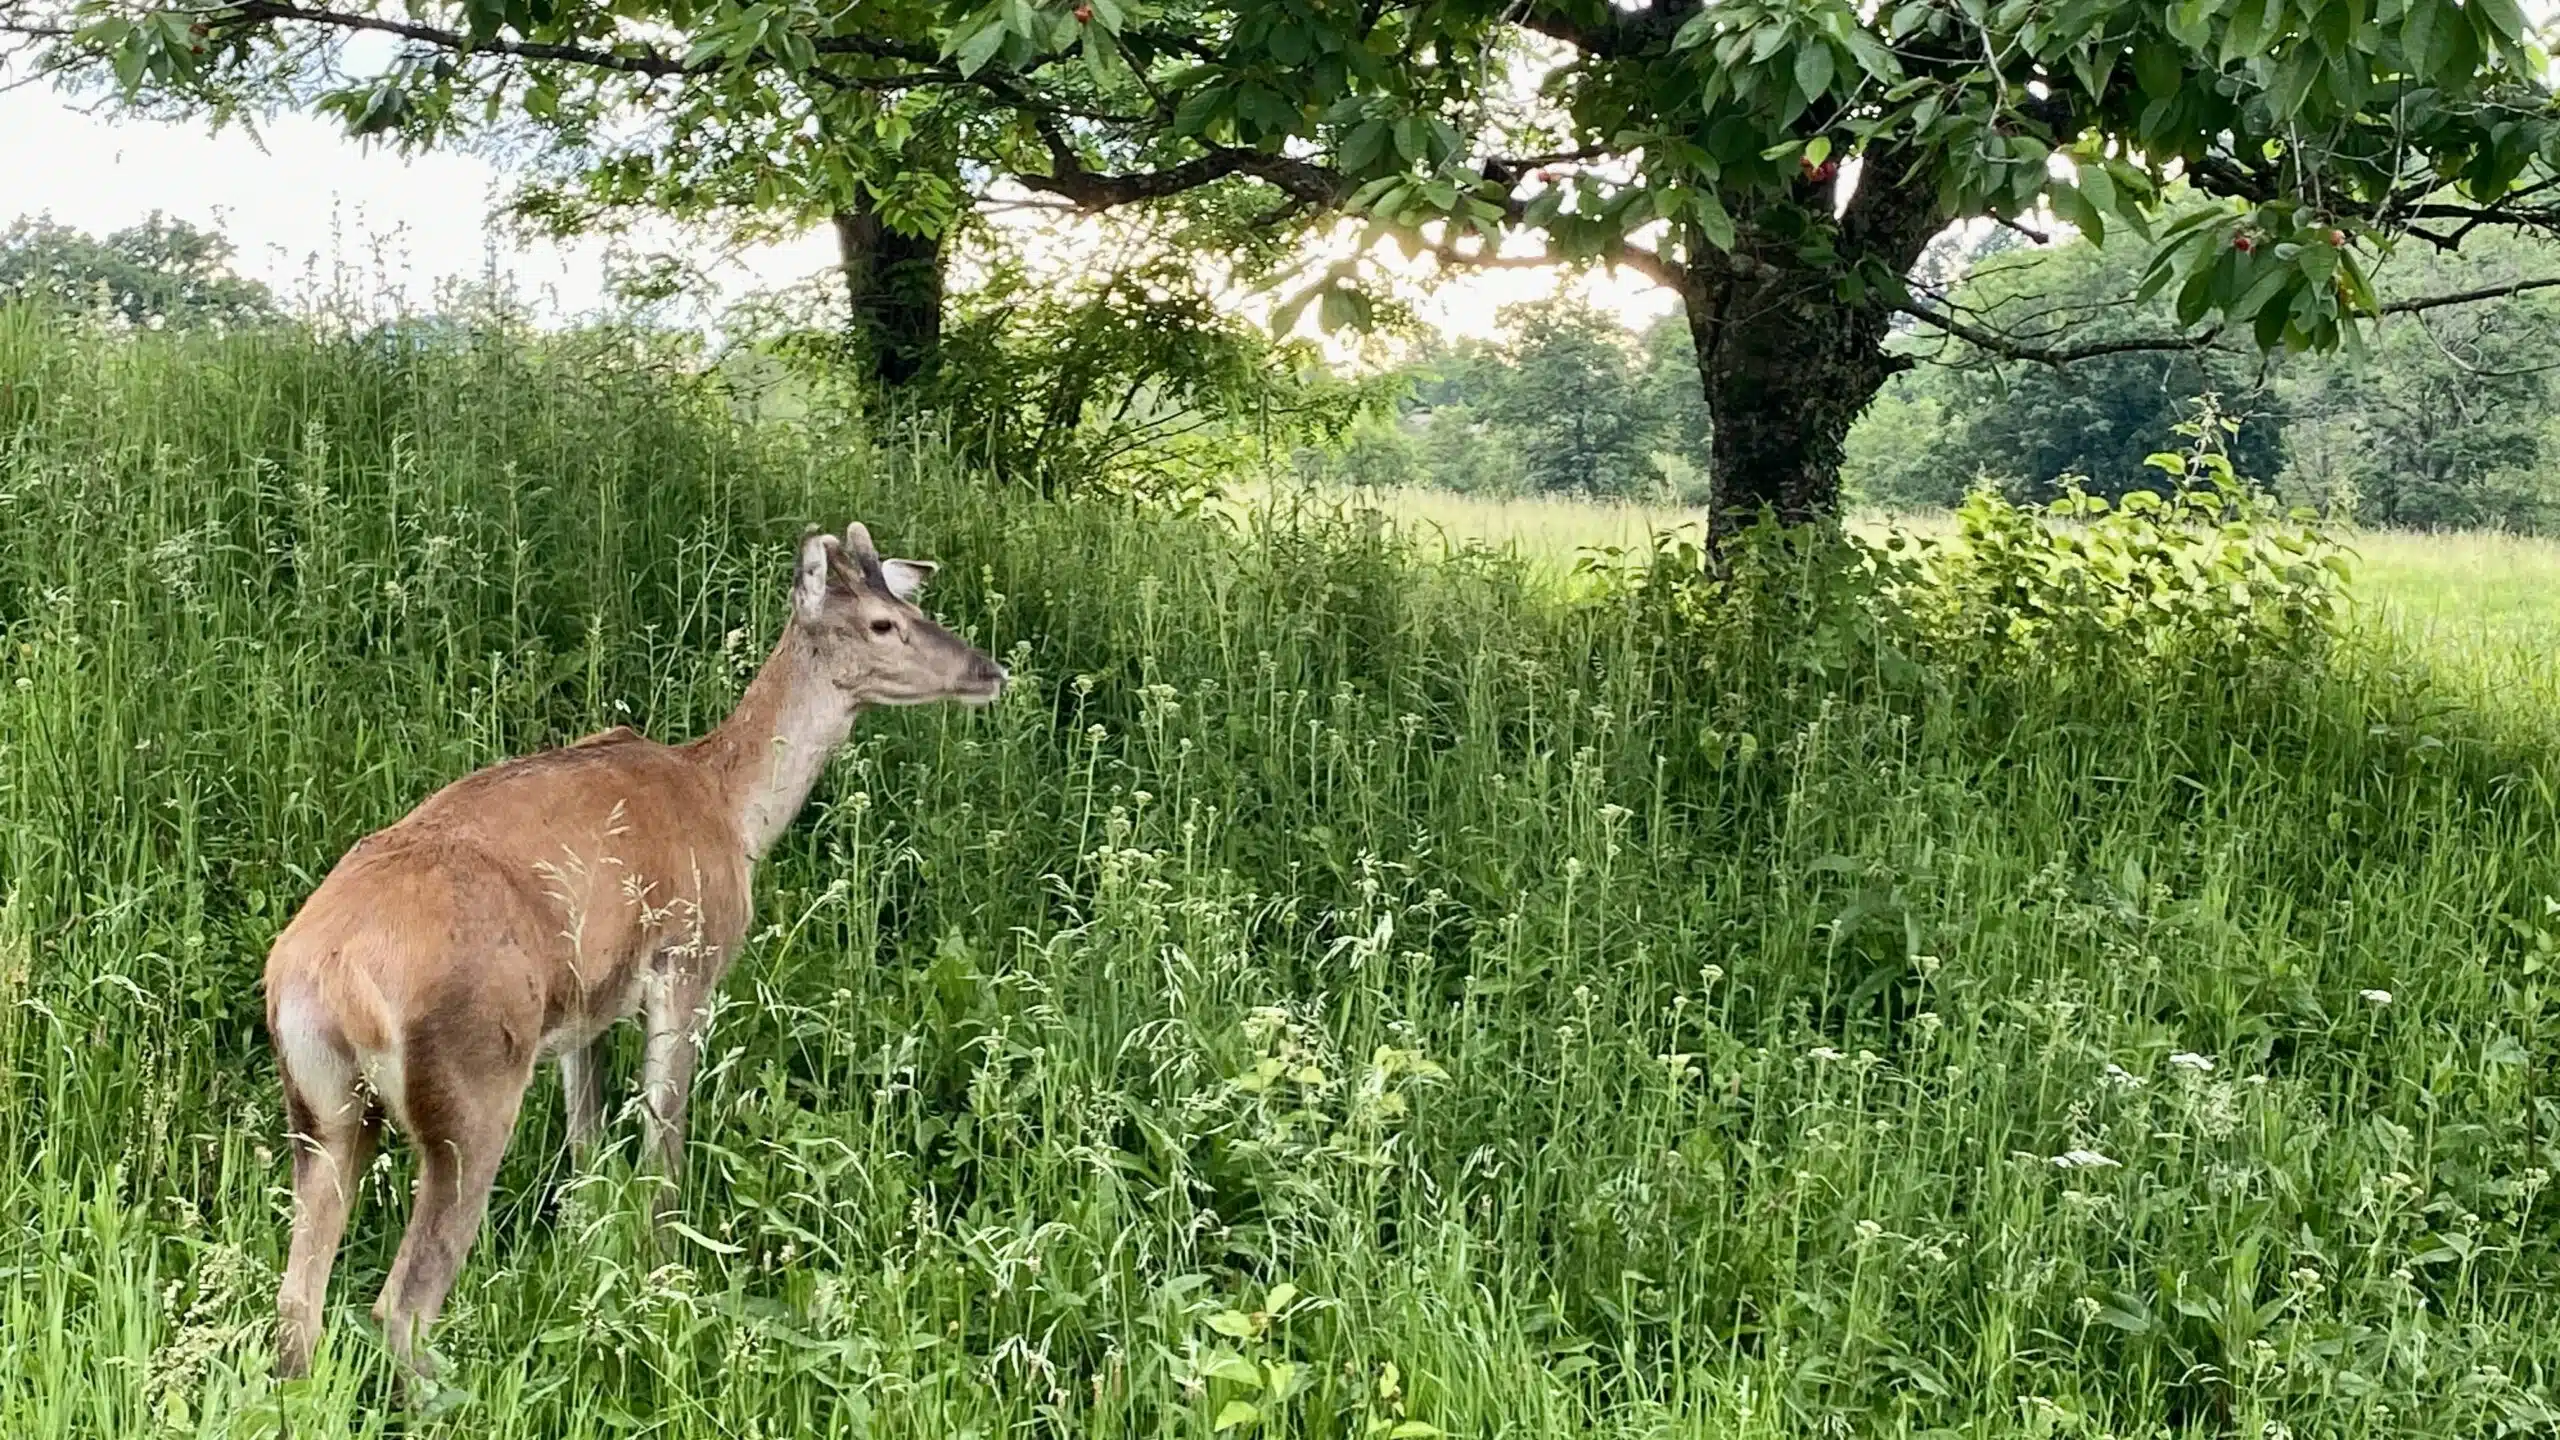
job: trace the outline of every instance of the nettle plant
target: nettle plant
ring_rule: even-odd
[[[1958,508],[1956,537],[1924,551],[1915,608],[1925,625],[1961,654],[2002,666],[2032,665],[2062,685],[2094,673],[2241,678],[2264,671],[2317,664],[2333,635],[2350,569],[2347,553],[2308,510],[2287,509],[2233,470],[2225,444],[2238,425],[2207,404],[2198,417],[2177,427],[2189,446],[2152,455],[2147,463],[2170,478],[2162,490],[2132,490],[2112,505],[2067,476],[2064,496],[2044,506],[2018,506],[1983,488]]]
[[[1987,681],[2055,690],[2106,682],[2231,684],[2315,672],[2328,652],[2344,603],[2350,553],[2309,510],[2286,508],[2232,467],[2226,443],[2237,426],[2207,402],[2176,430],[2187,444],[2148,457],[2166,483],[2110,502],[2064,476],[2064,495],[2049,504],[2016,503],[1990,487],[1977,488],[1957,511],[1955,533],[1936,537],[1897,530],[1880,537],[1760,523],[1713,550],[1686,536],[1662,536],[1646,565],[1613,573],[1637,592],[1641,610],[1726,669],[1818,678],[1827,688],[1880,686],[1897,692]]]

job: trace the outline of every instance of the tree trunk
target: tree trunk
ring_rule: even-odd
[[[892,228],[865,204],[832,216],[849,303],[849,327],[871,380],[884,391],[894,391],[928,377],[937,362],[944,293],[944,258],[940,236],[913,236]]]
[[[1838,514],[1845,434],[1891,375],[1909,363],[1883,350],[1892,313],[1881,280],[1905,277],[1942,224],[1933,177],[1910,170],[1894,156],[1869,156],[1848,207],[1829,235],[1836,260],[1808,263],[1801,252],[1822,226],[1744,221],[1732,252],[1700,250],[1684,278],[1689,323],[1710,420],[1711,541],[1718,543],[1749,527],[1765,513],[1788,525],[1829,522]],[[1794,213],[1828,216],[1832,189],[1828,183],[1804,186]],[[1844,298],[1844,280],[1868,298]]]
[[[1788,526],[1822,522],[1837,515],[1844,436],[1890,375],[1895,362],[1881,349],[1888,318],[1880,309],[1842,304],[1827,272],[1783,270],[1751,277],[1725,277],[1712,303],[1691,305],[1691,326],[1710,420],[1711,533],[1719,540],[1752,526],[1765,511]]]

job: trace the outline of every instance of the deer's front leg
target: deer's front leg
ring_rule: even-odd
[[[583,1162],[591,1155],[600,1138],[602,1118],[601,1085],[596,1042],[563,1051],[558,1058],[563,1086],[569,1144],[573,1155]]]
[[[661,1226],[675,1214],[680,1193],[685,1132],[685,1111],[699,1055],[702,1028],[707,1018],[708,987],[699,974],[671,960],[665,962],[652,987],[644,1017],[646,1028],[643,1065],[643,1094],[649,1149],[663,1179],[656,1212]]]

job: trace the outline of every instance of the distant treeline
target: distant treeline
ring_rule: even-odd
[[[2560,528],[2560,429],[2552,394],[2560,366],[2560,290],[2541,290],[2383,321],[2361,347],[2331,355],[2274,356],[2214,347],[2105,357],[2061,369],[1999,359],[1916,332],[1901,341],[1921,363],[1894,380],[1850,436],[1846,480],[1857,501],[1896,509],[1949,506],[1985,483],[2016,499],[2047,499],[2072,482],[2108,497],[2158,482],[2144,464],[2207,394],[2240,424],[2230,444],[2241,473],[2322,512],[2379,526]],[[1431,345],[1403,368],[1404,395],[1395,413],[1357,424],[1338,446],[1298,454],[1301,474],[1360,483],[1433,485],[1469,492],[1559,492],[1673,504],[1702,501],[1709,429],[1681,320],[1671,316],[1638,335],[1586,304],[1563,298],[1506,309],[1497,338]],[[1944,242],[1929,263],[1953,277],[1956,302],[2015,331],[2049,330],[2071,342],[2176,333],[2169,295],[2134,302],[2148,252],[2141,241],[2035,247],[2007,231],[1966,248]],[[2383,274],[2405,294],[2475,290],[2560,271],[2560,249],[2537,242],[2475,236],[2460,256],[2437,256],[2409,240]]]

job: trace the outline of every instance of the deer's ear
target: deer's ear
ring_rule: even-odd
[[[936,562],[889,557],[881,562],[882,573],[891,594],[901,601],[912,601],[939,568]]]
[[[812,531],[801,543],[793,593],[795,609],[802,619],[814,621],[823,613],[834,555],[842,543],[835,535]]]

